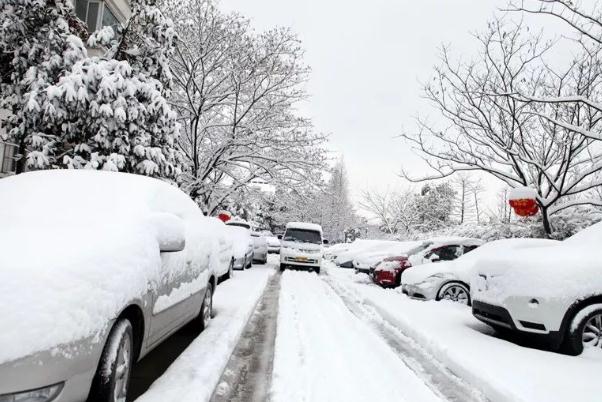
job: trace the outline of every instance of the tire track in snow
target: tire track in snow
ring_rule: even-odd
[[[482,392],[466,382],[424,349],[410,337],[406,335],[393,323],[374,305],[355,294],[349,289],[336,282],[332,277],[324,276],[321,277],[341,299],[347,307],[356,317],[370,325],[373,330],[377,332],[406,365],[421,378],[439,395],[443,398],[455,402],[489,402]]]
[[[262,297],[241,336],[238,344],[234,350],[210,401],[215,402],[258,402],[267,400],[271,382],[278,311],[278,300],[280,288],[280,274],[275,274],[271,278]]]

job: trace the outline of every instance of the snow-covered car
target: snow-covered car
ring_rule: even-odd
[[[416,241],[399,242],[390,242],[384,243],[378,247],[372,248],[368,251],[363,252],[356,257],[353,261],[353,266],[357,274],[358,273],[365,273],[370,274],[377,264],[390,257],[404,256],[413,249],[422,244],[422,242]]]
[[[266,239],[268,247],[268,253],[272,254],[272,252],[276,254],[280,252],[281,243],[279,238],[278,237],[271,235],[273,236],[267,236]]]
[[[403,242],[387,240],[357,239],[351,243],[348,243],[346,247],[338,252],[334,258],[334,261],[337,266],[345,268],[354,268],[353,261],[364,254],[375,252],[380,250],[393,248],[397,246],[403,247]]]
[[[480,259],[513,252],[514,250],[554,245],[558,241],[541,239],[503,239],[484,244],[476,249],[464,246],[464,252],[457,259],[425,264],[420,266],[410,268],[405,270],[401,278],[403,292],[413,298],[425,300],[449,300],[460,303],[470,305],[471,301],[470,292],[470,283],[475,273],[475,268]]]
[[[236,218],[230,220],[226,222],[226,225],[230,226],[241,227],[249,230],[250,232],[252,229],[252,227],[250,223],[246,221],[241,219]]]
[[[561,349],[570,354],[580,354],[585,347],[602,348],[602,263],[598,250],[602,241],[602,223],[598,223],[551,247],[515,250],[511,253],[483,259],[478,264],[475,278],[472,284],[473,316],[497,329],[512,331],[542,340],[554,349]]]
[[[252,232],[251,234],[253,241],[254,248],[253,255],[253,261],[263,264],[267,263],[268,247],[267,239],[264,236],[257,232]]]
[[[374,282],[384,287],[396,287],[401,285],[402,279],[408,269],[430,263],[442,261],[450,261],[455,259],[467,252],[483,244],[483,241],[477,239],[454,237],[449,238],[436,238],[424,241],[415,246],[404,254],[389,257],[386,262],[375,267],[371,272],[371,276]]]
[[[213,250],[216,251],[212,253],[212,265],[215,271],[216,277],[221,281],[228,279],[233,275],[234,264],[233,243],[229,230],[224,223],[224,222],[217,218],[207,218],[208,224],[212,232],[212,240],[215,244]]]
[[[280,260],[280,270],[282,271],[289,267],[308,269],[320,273],[322,260],[323,246],[322,229],[320,225],[302,222],[289,222],[286,227],[281,243]]]
[[[339,244],[334,244],[330,245],[327,249],[325,249],[323,253],[323,257],[328,260],[335,260],[339,254],[340,254],[349,250],[351,246],[352,243],[337,243]]]
[[[212,299],[217,280],[210,265],[212,244],[209,225],[196,204],[184,193],[168,183],[147,177],[121,173],[84,170],[55,170],[26,173],[0,180],[0,242],[2,248],[0,258],[0,401],[85,401],[89,394],[103,401],[125,400],[133,364],[188,322],[194,321],[199,331],[207,326],[211,317]]]
[[[230,225],[226,224],[233,246],[233,255],[234,259],[233,268],[235,269],[242,270],[246,268],[250,268],[252,266],[254,251],[254,242],[249,229],[238,225]]]

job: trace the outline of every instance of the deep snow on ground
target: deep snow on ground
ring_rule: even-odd
[[[286,270],[282,276],[271,399],[275,402],[328,401],[419,401],[424,402],[441,400],[387,345],[383,339],[363,322],[352,314],[328,284],[316,274]]]
[[[208,328],[195,339],[193,343],[175,360],[169,368],[137,401],[142,402],[201,402],[209,400],[214,390],[247,322],[264,290],[270,276],[275,273],[274,262],[265,266],[255,265],[249,270],[241,271],[235,271],[233,278],[218,285],[214,299],[214,312],[215,318],[211,320]]]
[[[331,267],[327,270],[330,277],[359,303],[373,307],[383,318],[399,328],[458,375],[484,392],[491,401],[565,402],[575,400],[597,402],[601,400],[599,389],[599,375],[602,371],[602,352],[593,349],[578,358],[518,345],[509,341],[494,337],[491,328],[472,317],[469,307],[447,302],[426,302],[409,299],[397,290],[385,290],[368,283],[365,275],[356,275],[348,270]]]

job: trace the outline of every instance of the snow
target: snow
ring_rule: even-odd
[[[599,398],[599,374],[602,369],[602,354],[589,351],[578,357],[564,355],[522,346],[493,336],[493,330],[473,317],[469,307],[450,302],[418,301],[410,299],[394,290],[384,290],[375,286],[357,282],[352,274],[345,270],[330,267],[328,274],[353,294],[357,303],[373,307],[380,317],[398,328],[413,339],[459,376],[483,391],[492,402],[528,401],[533,402],[563,402],[575,400],[586,402],[597,402]]]
[[[526,187],[518,187],[516,188],[511,188],[508,195],[508,199],[511,200],[532,199],[536,199],[538,194],[536,190],[532,188]]]
[[[442,261],[433,263],[429,263],[407,269],[403,272],[402,279],[402,284],[416,284],[421,282],[433,275],[440,274],[445,275],[450,279],[458,279],[469,285],[476,272],[479,261],[484,258],[489,258],[506,255],[510,252],[514,250],[526,248],[545,247],[559,244],[559,242],[553,240],[537,239],[504,239],[487,243],[463,255],[457,259],[452,261]]]
[[[340,298],[319,276],[303,272],[285,271],[282,277],[274,366],[270,399],[274,402],[305,401],[377,402],[382,401],[441,401],[412,370],[411,371],[387,345],[383,339],[349,311]]]
[[[312,231],[316,231],[322,233],[322,228],[320,225],[311,223],[301,222],[288,222],[286,226],[287,229],[296,229]]]
[[[151,385],[148,391],[138,398],[136,402],[205,402],[209,400],[218,383],[232,353],[248,320],[253,313],[270,277],[275,273],[273,263],[265,267],[258,267],[240,272],[235,276],[219,285],[214,296],[213,307],[215,317],[211,320],[207,329],[197,337],[179,357],[173,362],[165,373]]]
[[[546,299],[562,299],[569,303],[585,296],[598,294],[602,288],[602,279],[599,254],[597,249],[602,242],[602,224],[598,223],[551,247],[513,250],[513,252],[481,259],[475,268],[478,272],[487,274],[494,277],[487,280],[491,286],[488,291],[479,297],[484,296],[491,302],[502,301],[506,297],[528,295],[532,297]]]
[[[399,253],[409,250],[408,245],[416,243],[414,242],[405,242],[385,240],[358,239],[353,242],[346,245],[348,247],[341,247],[342,250],[336,256],[335,261],[338,265],[355,259],[366,253],[377,252],[381,250],[399,250]]]
[[[602,304],[598,303],[587,306],[576,314],[571,324],[571,330],[575,331],[578,327],[582,320],[588,315],[593,312],[597,310],[602,309]]]
[[[207,283],[207,278],[204,276],[194,278],[191,282],[184,282],[178,287],[172,290],[170,294],[158,297],[153,308],[153,314],[157,314],[171,307],[193,295],[201,291]]]
[[[409,252],[419,246],[422,242],[413,241],[409,242],[394,242],[393,244],[385,243],[375,245],[368,250],[365,250],[357,254],[354,260],[354,266],[368,268],[373,266],[384,259],[390,257],[406,256],[408,252]]]
[[[2,321],[0,363],[52,348],[58,353],[68,349],[69,343],[86,338],[98,340],[109,324],[129,302],[141,298],[160,283],[183,275],[200,277],[208,280],[207,266],[210,253],[207,240],[210,235],[204,228],[205,219],[194,203],[180,190],[161,181],[140,176],[109,172],[54,170],[28,173],[2,179],[0,183],[0,219],[2,226],[0,233],[0,314]],[[186,247],[182,253],[170,253],[170,264],[162,263],[153,213],[175,212],[183,220],[186,237]]]

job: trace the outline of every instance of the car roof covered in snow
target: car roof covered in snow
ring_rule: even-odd
[[[483,240],[473,238],[455,237],[436,237],[425,240],[423,243],[432,243],[432,248],[442,247],[448,245],[475,245],[479,246],[485,243]]]
[[[322,232],[322,229],[320,225],[311,223],[301,222],[290,222],[286,224],[286,229],[297,229],[315,231]]]

